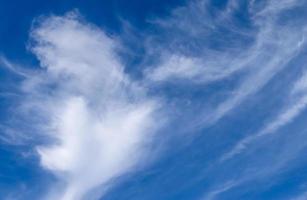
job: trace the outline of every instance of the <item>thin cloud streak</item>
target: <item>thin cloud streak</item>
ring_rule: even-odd
[[[225,8],[218,15],[217,20],[208,14],[209,1],[194,1],[186,6],[175,10],[171,18],[162,20],[158,20],[155,22],[163,28],[160,28],[170,34],[170,38],[166,42],[161,44],[161,48],[157,48],[160,52],[160,62],[155,66],[147,68],[144,72],[146,78],[150,81],[161,84],[176,83],[180,80],[205,86],[210,83],[224,80],[234,75],[238,76],[238,84],[228,96],[225,101],[218,103],[210,113],[204,111],[202,118],[193,126],[200,127],[214,124],[238,106],[247,98],[255,94],[263,88],[273,77],[284,69],[288,64],[300,51],[303,46],[306,30],[305,26],[282,25],[278,22],[280,14],[296,6],[300,5],[300,1],[291,1],[285,0],[277,2],[279,6],[275,6],[274,2],[267,2],[264,7],[259,7],[256,2],[250,2],[248,7],[251,23],[254,31],[248,31],[232,22],[232,17],[239,5],[230,0]],[[201,38],[206,38],[214,40],[218,40],[213,33],[217,32],[218,28],[226,29],[230,33],[234,35],[229,42],[223,41],[222,45],[226,45],[220,50],[212,49],[206,41],[201,40]],[[154,45],[148,45],[148,52],[155,52]],[[243,38],[254,41],[250,43],[240,43]],[[206,19],[204,24],[198,24],[200,19]],[[190,47],[188,42],[197,45]],[[186,16],[182,13],[188,13]],[[236,45],[229,43],[234,42]]]
[[[250,52],[249,56],[253,58],[248,58],[251,69],[238,88],[234,91],[234,95],[219,105],[213,113],[213,114],[206,118],[205,121],[210,121],[210,123],[215,123],[234,108],[237,106],[245,99],[249,96],[257,92],[265,85],[279,72],[284,69],[292,58],[294,58],[301,49],[305,34],[305,27],[299,29],[297,33],[293,32],[290,28],[285,28],[276,24],[276,16],[285,9],[289,9],[293,6],[297,5],[297,1],[291,1],[291,5],[287,1],[278,3],[282,5],[286,4],[289,6],[271,7],[269,8],[265,7],[264,10],[268,9],[264,18],[259,19],[255,19],[254,23],[260,25],[260,30],[253,51]],[[255,16],[259,16],[259,13],[251,13]],[[268,58],[267,55],[271,55]]]
[[[285,108],[281,112],[276,118],[267,124],[264,128],[254,135],[249,136],[243,139],[236,144],[234,148],[224,155],[222,156],[221,161],[225,161],[231,158],[245,150],[249,144],[266,135],[275,133],[277,130],[291,122],[305,110],[307,106],[307,92],[306,87],[307,89],[306,81],[305,81],[307,76],[306,72],[296,83],[292,91],[292,97],[296,97],[293,104],[289,105]],[[304,90],[304,94],[297,97],[298,93],[303,91],[301,90]]]
[[[29,78],[32,74],[32,72],[28,70],[29,71],[27,71],[23,68],[11,62],[5,57],[1,55],[0,56],[0,66],[5,68],[12,72],[12,73],[16,74],[25,78]]]

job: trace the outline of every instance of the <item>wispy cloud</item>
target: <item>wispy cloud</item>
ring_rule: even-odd
[[[234,187],[239,183],[235,181],[230,181],[225,183],[219,187],[214,189],[207,194],[203,196],[200,200],[210,200],[215,199],[217,195],[226,191]]]
[[[305,73],[296,83],[293,88],[291,97],[289,98],[296,98],[293,100],[288,100],[294,103],[288,105],[277,115],[275,119],[268,123],[265,127],[255,134],[253,135],[248,136],[237,143],[234,148],[224,155],[222,156],[221,160],[224,161],[231,158],[237,154],[241,153],[248,145],[263,136],[274,133],[280,128],[284,126],[293,121],[293,119],[299,115],[302,111],[304,111],[307,106],[307,84],[306,80],[307,74]],[[302,94],[297,97],[298,93],[300,93],[303,92],[303,96]]]
[[[306,26],[302,21],[294,19],[290,22],[283,19],[285,13],[302,2],[298,0],[272,0],[264,2],[252,1],[244,4],[240,1],[230,0],[221,8],[212,9],[212,1],[196,0],[174,10],[167,18],[150,20],[158,31],[153,34],[144,33],[144,53],[141,64],[142,77],[135,81],[125,71],[125,65],[117,53],[120,42],[114,37],[95,26],[86,22],[77,12],[71,12],[64,16],[51,16],[39,18],[34,24],[30,33],[30,49],[39,60],[41,69],[34,73],[26,73],[4,58],[0,57],[0,64],[26,79],[21,86],[25,96],[20,109],[27,123],[36,128],[35,133],[46,140],[36,148],[41,166],[52,173],[57,177],[57,182],[52,185],[45,199],[73,200],[98,199],[109,189],[117,178],[131,171],[140,164],[145,163],[154,133],[163,124],[166,117],[160,108],[177,110],[173,114],[180,119],[174,123],[182,122],[184,132],[194,132],[193,127],[207,127],[218,122],[247,99],[253,97],[277,75],[289,66],[289,64],[305,47]],[[246,149],[248,145],[269,134],[274,133],[291,122],[304,111],[307,105],[307,77],[305,73],[289,93],[289,99],[275,118],[253,135],[245,137],[216,163],[220,166]],[[202,88],[218,83],[224,96],[216,101],[210,99],[211,95],[215,97],[215,91],[200,97],[206,101],[200,106],[193,103],[199,100],[187,95],[183,101],[187,99],[189,107],[171,102],[162,100],[149,95],[149,89],[169,84],[184,87],[181,82]],[[261,171],[251,175],[244,171],[236,180],[228,177],[223,177],[210,185],[204,199],[212,199],[265,172]],[[172,92],[158,91],[163,97],[173,99]],[[284,164],[287,159],[280,159],[270,172]],[[237,19],[242,9],[246,18],[244,23]],[[186,113],[192,110],[197,110],[197,114],[190,115]],[[225,85],[220,83],[226,80]]]
[[[5,56],[1,55],[0,56],[0,67],[6,68],[6,69],[15,74],[26,78],[32,76],[34,72],[30,70],[26,70],[25,68],[20,66],[17,64],[13,63],[6,58]]]
[[[110,186],[111,180],[127,172],[137,165],[141,158],[149,147],[147,145],[154,131],[160,125],[155,121],[156,111],[161,103],[146,96],[146,91],[123,72],[123,67],[115,53],[116,41],[95,26],[87,23],[74,12],[62,17],[52,16],[40,19],[36,23],[31,32],[31,49],[39,60],[43,68],[41,73],[27,79],[22,86],[27,95],[23,107],[27,109],[26,117],[31,118],[31,112],[39,113],[40,118],[34,121],[46,137],[54,141],[47,145],[41,145],[37,148],[41,161],[41,165],[55,174],[60,181],[50,191],[46,198],[51,199],[71,200],[86,199],[96,199]],[[104,184],[103,190],[98,188]]]
[[[229,1],[226,7],[216,14],[217,18],[212,18],[208,11],[210,3],[207,1],[194,1],[187,6],[178,9],[173,12],[172,18],[163,21],[159,19],[157,22],[166,33],[170,35],[167,41],[161,44],[162,48],[157,48],[158,51],[162,52],[158,64],[145,70],[145,74],[148,79],[155,82],[166,83],[171,82],[175,83],[179,80],[187,81],[191,83],[204,84],[220,81],[235,75],[237,78],[238,83],[225,100],[217,105],[211,105],[216,107],[211,113],[205,112],[198,125],[211,124],[216,122],[236,107],[248,97],[256,93],[268,83],[272,78],[286,67],[293,57],[295,57],[300,50],[304,41],[306,27],[302,25],[280,24],[279,20],[282,13],[300,4],[300,1],[286,1],[278,1],[278,6],[272,1],[265,3],[264,6],[259,6],[257,2],[251,1],[248,8],[251,29],[238,24],[233,16],[238,10],[240,3],[236,3]],[[229,37],[229,39],[221,40],[222,37]],[[156,50],[149,50],[150,53]],[[210,43],[216,43],[215,46]]]

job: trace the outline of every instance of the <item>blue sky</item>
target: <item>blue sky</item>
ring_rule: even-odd
[[[185,0],[79,1],[0,1],[0,110],[0,199],[9,200],[55,200],[221,200],[303,200],[307,199],[307,147],[306,112],[307,104],[306,37],[307,31],[306,18],[307,2],[303,0]]]

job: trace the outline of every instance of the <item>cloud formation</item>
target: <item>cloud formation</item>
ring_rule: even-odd
[[[166,39],[160,44],[160,48],[151,49],[149,52],[157,57],[161,57],[157,65],[152,66],[145,70],[145,76],[152,81],[166,84],[170,82],[175,83],[179,81],[183,81],[205,85],[235,77],[237,82],[236,86],[224,101],[217,104],[210,114],[206,110],[197,126],[202,126],[205,124],[214,124],[239,105],[247,98],[260,90],[277,74],[282,71],[297,54],[304,44],[306,32],[306,27],[299,21],[296,23],[285,20],[281,23],[284,14],[297,6],[301,5],[301,1],[269,1],[265,3],[253,1],[249,2],[246,8],[242,2],[228,1],[224,8],[217,11],[217,13],[211,14],[212,2],[203,0],[193,1],[186,6],[174,10],[171,17],[167,19],[153,21],[161,28],[160,31],[166,33]],[[248,13],[248,27],[241,25],[235,17],[242,9],[246,9]],[[160,37],[156,41],[154,36],[150,41],[155,41],[159,44]],[[149,45],[149,49],[155,45]],[[151,53],[157,51],[163,53]]]
[[[291,122],[302,112],[306,109],[307,105],[307,81],[306,83],[307,76],[306,72],[295,84],[291,92],[291,96],[290,97],[289,102],[293,102],[292,104],[288,105],[277,115],[275,119],[268,123],[265,127],[255,134],[248,136],[237,143],[234,148],[222,156],[221,160],[224,161],[231,158],[237,154],[241,153],[247,146],[249,144],[266,135],[274,133],[281,127],[286,125]]]
[[[110,185],[112,180],[128,172],[132,167],[137,165],[139,160],[149,148],[148,144],[155,130],[159,125],[155,120],[155,114],[160,102],[146,96],[145,90],[125,74],[123,67],[115,53],[116,41],[96,27],[83,21],[74,11],[62,17],[52,16],[38,20],[31,32],[31,50],[38,58],[43,69],[39,74],[28,79],[23,83],[24,90],[28,93],[28,97],[23,106],[32,112],[40,113],[41,118],[36,123],[40,131],[53,141],[47,145],[42,145],[37,148],[41,161],[41,165],[55,174],[59,178],[59,183],[55,184],[46,198],[51,199],[69,200],[96,199],[102,191],[98,187],[103,185],[105,190]]]
[[[279,75],[287,70],[291,70],[292,63],[305,47],[306,26],[301,17],[287,18],[289,12],[303,3],[299,0],[239,1],[231,0],[225,1],[225,5],[218,7],[210,0],[194,0],[172,11],[168,17],[150,21],[157,31],[149,34],[144,30],[144,41],[137,37],[137,43],[144,48],[143,62],[136,67],[143,74],[135,80],[126,72],[125,65],[117,53],[118,48],[122,43],[96,26],[88,23],[74,11],[64,16],[52,16],[40,18],[34,23],[30,33],[30,49],[38,59],[42,68],[34,73],[24,72],[4,58],[0,57],[0,63],[10,70],[26,79],[21,86],[25,96],[21,109],[27,119],[27,123],[36,128],[35,132],[44,140],[36,148],[42,167],[57,176],[57,182],[52,185],[45,199],[75,200],[98,199],[123,175],[133,170],[140,164],[146,163],[154,136],[166,117],[171,123],[167,124],[167,134],[180,138],[180,132],[189,133],[182,138],[195,138],[195,132],[201,132],[206,140],[192,153],[208,155],[208,160],[192,160],[189,166],[193,169],[199,166],[205,169],[197,174],[197,178],[207,177],[208,182],[205,199],[213,199],[248,181],[273,174],[305,147],[305,142],[295,146],[295,141],[288,145],[297,147],[286,152],[282,152],[285,158],[273,159],[273,155],[266,160],[260,156],[251,156],[257,161],[249,165],[236,158],[252,144],[260,147],[262,137],[275,133],[283,127],[289,124],[305,110],[307,105],[307,77],[306,73],[298,80],[290,78],[294,85],[286,97],[281,108],[271,108],[279,110],[277,116],[271,117],[269,121],[251,135],[244,134],[228,152],[218,149],[230,137],[232,125],[226,124],[228,128],[215,133],[215,129],[226,115],[245,118],[236,112],[246,101],[251,107],[258,94],[271,98],[272,93],[261,93]],[[276,160],[269,170],[261,169],[254,173],[249,173],[261,163],[273,163],[267,160]],[[163,109],[172,115],[164,115]],[[214,169],[206,166],[213,163]],[[257,119],[255,126],[263,120]],[[235,175],[225,174],[230,171]],[[154,91],[156,96],[149,95]],[[127,47],[126,51],[134,51]],[[247,114],[253,114],[253,109]],[[236,171],[240,165],[240,172]]]

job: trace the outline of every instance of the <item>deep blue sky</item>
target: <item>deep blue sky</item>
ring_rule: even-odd
[[[35,1],[0,0],[0,200],[48,199],[73,200],[93,199],[110,200],[242,200],[307,200],[307,126],[307,75],[306,70],[307,2],[298,0],[259,0],[255,1],[239,0],[167,0],[99,0],[88,1],[74,0]],[[57,147],[68,151],[68,157],[63,157]],[[106,136],[101,133],[106,130],[115,136]],[[112,68],[121,75],[114,78]],[[153,110],[147,119],[146,109]],[[120,167],[137,163],[128,169]],[[61,163],[67,164],[62,172]],[[60,123],[67,125],[62,131]],[[66,194],[75,194],[71,199]],[[52,136],[59,133],[66,136]],[[66,14],[73,12],[73,17]],[[142,135],[134,136],[134,132]]]

